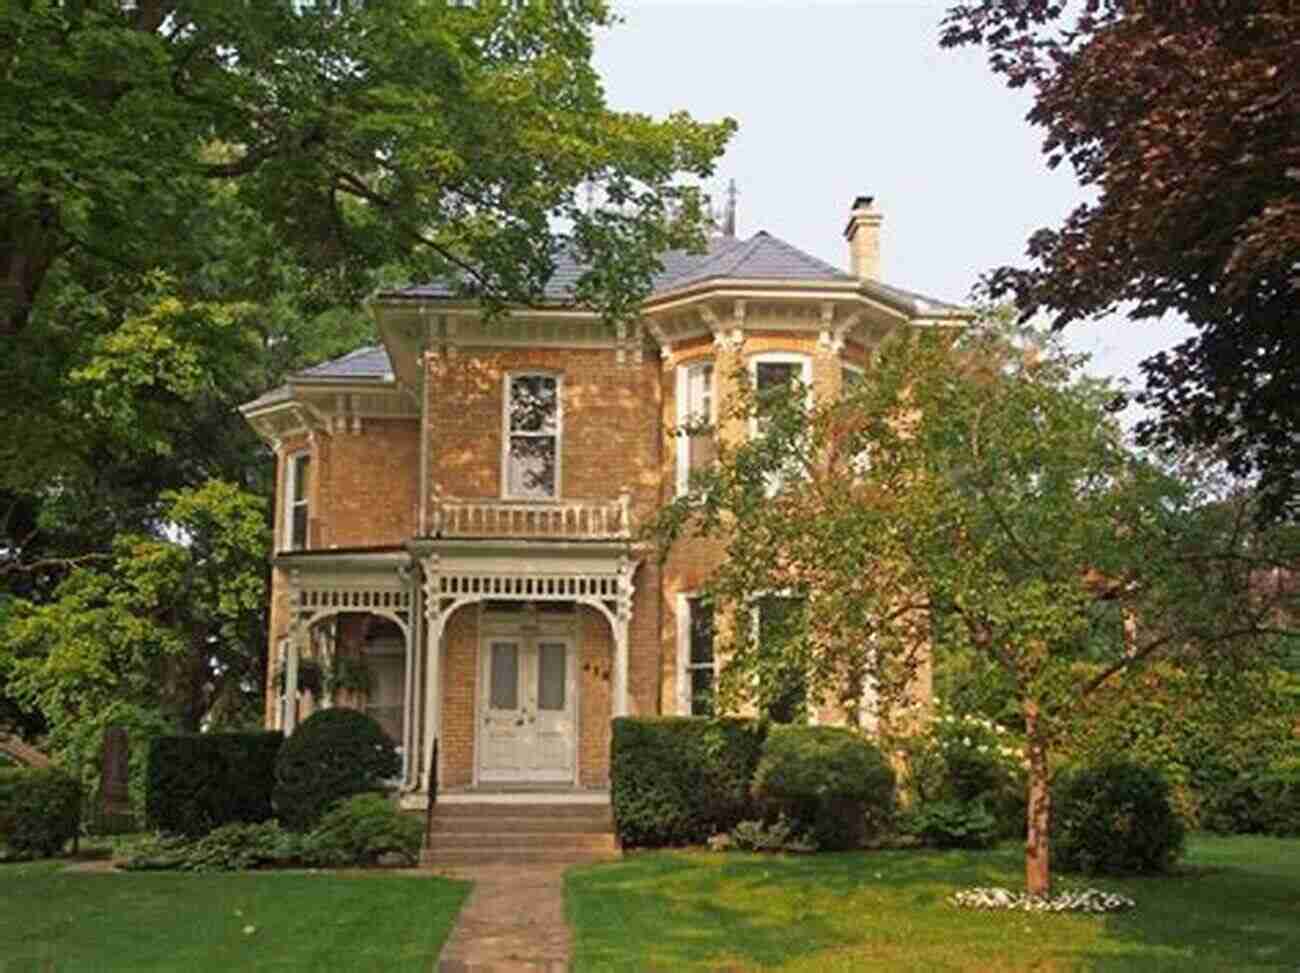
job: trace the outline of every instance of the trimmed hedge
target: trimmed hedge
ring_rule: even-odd
[[[339,801],[357,794],[387,791],[389,781],[401,772],[401,760],[394,744],[374,719],[355,709],[337,707],[318,711],[300,724],[281,749],[276,761],[273,803],[279,820],[290,830],[303,831],[313,828],[330,808]]]
[[[58,854],[69,841],[77,836],[81,818],[82,788],[76,778],[57,768],[1,768],[0,773],[0,846],[16,857],[51,856]]]
[[[844,850],[862,846],[869,824],[879,828],[892,818],[895,796],[895,774],[880,750],[857,731],[842,727],[789,725],[772,727],[765,740],[753,780],[753,795],[767,807],[769,817],[784,812],[801,829],[807,831],[821,850]]]
[[[1166,871],[1183,852],[1186,827],[1172,805],[1170,785],[1156,769],[1130,762],[1116,761],[1063,774],[1052,791],[1051,857],[1063,870],[1095,874],[1146,874]]]
[[[197,837],[230,823],[260,823],[273,817],[272,802],[276,759],[284,741],[282,732],[262,732],[172,735],[155,738],[149,750],[146,783],[146,816],[151,829]]]
[[[756,721],[736,718],[668,717],[621,717],[612,721],[611,798],[618,835],[624,847],[653,847],[703,843],[713,834],[728,832],[744,818],[753,817],[749,788],[764,740],[764,726]]]

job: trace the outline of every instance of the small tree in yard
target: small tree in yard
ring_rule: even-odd
[[[853,722],[867,686],[875,689],[884,726],[895,722],[927,657],[932,619],[943,614],[945,639],[975,653],[1012,685],[1027,741],[1028,787],[1026,878],[1030,893],[1048,893],[1050,755],[1071,728],[1092,717],[1091,698],[1120,674],[1162,655],[1210,668],[1225,679],[1245,670],[1273,632],[1278,612],[1256,583],[1264,568],[1287,563],[1286,535],[1255,531],[1248,502],[1226,502],[1206,477],[1175,477],[1132,451],[1106,407],[1113,395],[1103,384],[1077,376],[1078,363],[1041,338],[1026,347],[994,327],[965,333],[909,332],[880,346],[867,384],[843,401],[808,404],[802,392],[761,404],[743,384],[732,417],[763,413],[759,433],[740,444],[720,442],[718,466],[696,482],[694,492],[662,511],[657,527],[664,545],[684,534],[719,536],[728,550],[709,587],[723,618],[719,649],[727,659],[718,688],[723,707],[757,697],[770,673],[796,668],[810,700],[838,700]],[[761,594],[791,592],[804,599],[799,625],[780,639],[759,639],[755,626],[735,623]],[[1105,642],[1093,637],[1098,600],[1116,601],[1128,623],[1126,638]]]

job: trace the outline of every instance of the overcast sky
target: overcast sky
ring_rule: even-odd
[[[991,73],[980,50],[944,51],[937,45],[944,2],[863,0],[853,3],[784,3],[738,0],[705,4],[675,0],[612,0],[626,21],[598,39],[596,61],[613,108],[654,114],[684,109],[700,119],[736,118],[740,127],[713,181],[718,192],[734,177],[739,190],[738,235],[746,238],[761,228],[837,266],[847,267],[847,246],[841,235],[853,197],[872,194],[884,215],[882,234],[884,280],[946,300],[964,300],[981,272],[995,265],[1022,261],[1026,238],[1035,228],[1056,224],[1084,197],[1067,166],[1049,173],[1040,152],[1041,134],[1024,120],[1030,103],[1027,93],[1010,91]],[[1117,319],[1069,331],[1070,346],[1094,355],[1092,372],[1137,378],[1136,361],[1186,335],[1182,326],[1131,323]]]

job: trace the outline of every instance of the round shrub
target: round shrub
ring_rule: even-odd
[[[1063,869],[1091,874],[1138,874],[1160,872],[1170,867],[1183,851],[1186,827],[1172,806],[1170,786],[1155,769],[1128,762],[1112,762],[1067,773],[1057,783],[1052,796],[1051,858]]]
[[[919,804],[903,816],[902,830],[915,836],[925,845],[940,848],[985,849],[995,846],[1001,833],[998,819],[979,801],[936,800]]]
[[[50,856],[58,854],[70,839],[76,836],[80,825],[82,796],[81,785],[74,777],[56,768],[2,768],[0,772],[0,847],[15,857]]]
[[[327,867],[376,864],[383,855],[396,855],[409,865],[417,864],[425,826],[419,816],[401,812],[386,798],[377,794],[361,794],[340,802],[323,816],[319,824],[304,840],[304,857],[312,864]]]
[[[358,711],[345,708],[331,708],[314,713],[298,727],[280,749],[276,762],[273,801],[277,817],[289,829],[301,831],[311,829],[334,803],[356,794],[386,791],[389,781],[400,772],[401,762],[394,745],[375,720]]]
[[[813,726],[772,726],[765,741],[754,778],[753,793],[772,816],[783,812],[797,829],[810,835],[820,849],[839,850],[860,847],[871,828],[879,827],[889,820],[894,809],[895,775],[882,753],[859,733],[843,727]]]

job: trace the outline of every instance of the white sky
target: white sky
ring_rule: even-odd
[[[1035,228],[1057,224],[1084,197],[1067,165],[1051,173],[1042,159],[1040,133],[1024,120],[1031,100],[1024,91],[1011,92],[988,68],[981,50],[943,51],[938,46],[939,22],[946,5],[938,0],[783,3],[742,0],[704,4],[674,0],[611,0],[626,22],[598,38],[596,59],[612,108],[661,115],[682,109],[701,119],[736,118],[740,127],[712,182],[716,199],[731,177],[739,187],[737,235],[747,237],[761,228],[835,265],[847,267],[847,247],[841,235],[854,196],[873,195],[885,218],[882,232],[884,280],[943,299],[963,301],[980,273],[996,265],[1022,262],[1026,239]],[[1093,355],[1091,372],[1139,379],[1136,362],[1190,334],[1186,326],[1130,322],[1117,318],[1068,330],[1069,346]]]

